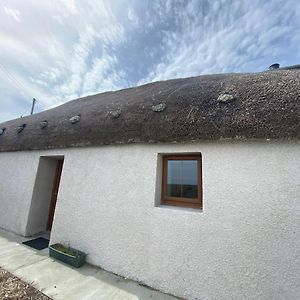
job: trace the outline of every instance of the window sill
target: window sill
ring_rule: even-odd
[[[189,212],[194,213],[201,213],[203,212],[203,208],[195,208],[187,207],[177,206],[161,204],[154,207],[164,209],[169,209],[173,210]]]

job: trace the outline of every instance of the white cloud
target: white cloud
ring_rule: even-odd
[[[5,113],[0,112],[0,122],[12,119],[19,117],[19,116],[16,115],[16,113],[3,112]]]
[[[106,55],[105,58],[97,58],[93,61],[93,65],[90,71],[89,71],[85,74],[83,86],[83,95],[95,93],[97,91],[99,91],[99,86],[101,86],[101,90],[108,88],[113,90],[117,83],[115,80],[109,79],[109,84],[107,84],[107,77],[108,73],[116,62],[116,58],[108,55]]]
[[[70,14],[74,14],[72,15],[78,14],[78,10],[76,4],[74,0],[60,0],[62,4],[63,4]]]
[[[132,7],[129,7],[127,10],[127,16],[130,21],[135,25],[133,26],[138,26],[139,24],[139,19],[134,11]]]
[[[21,19],[21,15],[19,10],[10,8],[11,7],[3,6],[4,11],[6,15],[12,17],[16,22],[20,23]]]

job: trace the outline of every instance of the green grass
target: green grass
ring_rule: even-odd
[[[64,246],[60,244],[54,244],[56,245],[52,245],[52,249],[53,248],[59,251],[71,256],[76,257],[80,256],[78,252],[74,250],[73,250],[69,247]]]

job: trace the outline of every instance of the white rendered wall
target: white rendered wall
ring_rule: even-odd
[[[39,155],[65,155],[65,160],[50,242],[63,242],[88,253],[88,261],[105,269],[142,282],[160,290],[190,299],[297,299],[300,292],[299,280],[300,216],[300,143],[235,143],[218,143],[177,144],[167,145],[132,145],[15,153],[0,153],[0,168],[10,160],[11,177],[15,177],[15,181],[21,181],[21,173],[34,177]],[[181,152],[201,152],[203,163],[203,194],[204,208],[202,212],[190,209],[155,206],[157,182],[158,153],[176,153]],[[23,181],[19,191],[10,187],[11,180],[1,170],[0,175],[0,201],[10,208],[13,213],[21,215],[23,222],[14,225],[9,217],[1,221],[4,214],[0,212],[0,226],[21,232],[25,226],[26,213],[19,213],[19,205],[29,208],[31,199],[22,195],[31,193],[34,179]],[[10,194],[10,201],[6,200],[6,194]]]
[[[33,190],[34,183],[38,166],[39,156],[37,153],[29,152],[21,152],[17,153],[0,153],[0,227],[13,232],[23,235],[25,235],[25,231],[28,217]]]

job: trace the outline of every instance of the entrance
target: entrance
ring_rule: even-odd
[[[59,187],[61,176],[63,164],[63,160],[57,160],[55,173],[52,191],[51,198],[50,206],[49,209],[47,225],[47,230],[50,231],[51,231],[52,227],[55,209]]]
[[[30,209],[28,217],[25,235],[28,236],[47,231],[51,231],[52,227],[59,188],[63,166],[64,158],[63,156],[44,156],[40,158],[35,181],[31,203]]]

